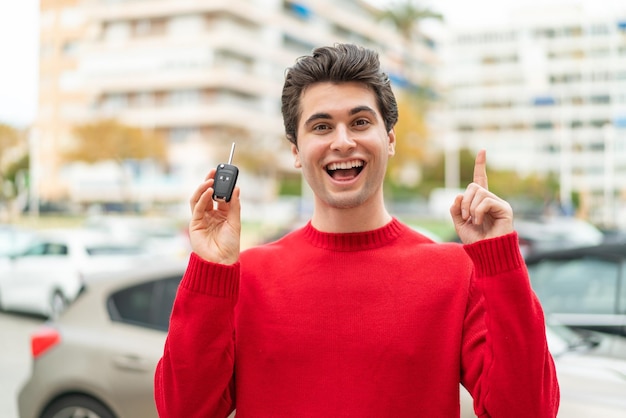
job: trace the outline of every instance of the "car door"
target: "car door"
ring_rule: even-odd
[[[163,348],[169,323],[169,318],[175,294],[182,276],[176,276],[148,282],[126,288],[112,294],[107,301],[109,315],[112,321],[106,344],[110,344],[110,361],[111,367],[107,377],[110,381],[114,394],[110,397],[116,400],[116,408],[122,416],[135,417],[158,417],[154,404],[153,382],[156,365],[163,352]]]
[[[578,328],[615,334],[626,335],[625,291],[623,280],[624,264],[618,257],[610,255],[586,254],[577,253],[577,256],[566,256],[546,257],[530,262],[528,266],[532,286],[540,300],[549,321],[553,321]]]

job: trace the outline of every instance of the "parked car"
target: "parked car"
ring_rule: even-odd
[[[21,418],[85,417],[96,418],[157,418],[153,397],[153,380],[156,364],[162,353],[174,297],[185,268],[183,260],[165,262],[152,263],[122,272],[100,274],[90,277],[84,291],[71,307],[54,322],[46,324],[32,335],[31,342],[33,361],[32,373],[19,392],[18,407]]]
[[[535,253],[568,248],[582,247],[596,245],[602,243],[604,239],[604,235],[602,231],[589,222],[579,219],[571,217],[550,217],[538,219],[516,219],[514,225],[518,234],[521,252],[525,256],[529,256]]]
[[[151,216],[109,215],[101,215],[99,216],[91,216],[86,219],[83,226],[88,230],[99,231],[119,240],[126,240],[138,243],[147,251],[153,254],[170,257],[187,258],[191,250],[188,232],[188,223],[174,218]]]
[[[626,243],[620,244],[602,244],[594,246],[539,253],[528,256],[526,260],[533,289],[539,298],[546,314],[552,320],[582,330],[590,330],[626,336]]]
[[[12,255],[8,258],[0,259],[0,309],[16,311],[52,317],[56,316],[77,297],[83,285],[85,274],[94,271],[122,268],[126,263],[143,254],[141,246],[126,242],[116,242],[106,235],[79,230],[67,229],[69,230],[51,230],[38,233],[21,253]]]
[[[614,418],[623,418],[626,414],[626,339],[614,335],[593,333],[583,336],[560,324],[553,323],[547,325],[546,334],[549,349],[554,359],[561,394],[558,418],[587,418],[591,417]],[[468,393],[462,388],[461,405],[461,418],[474,418],[475,415],[471,409],[471,399]]]
[[[35,236],[35,231],[30,229],[6,224],[0,224],[0,257],[9,257],[23,251],[31,242]]]
[[[21,418],[42,418],[83,416],[93,418],[157,418],[153,397],[153,377],[156,365],[162,353],[172,304],[186,265],[153,263],[133,271],[102,275],[97,279],[90,279],[86,288],[77,301],[54,322],[45,325],[32,335],[31,343],[33,358],[32,372],[18,394],[18,407]],[[560,418],[580,418],[594,416],[613,418],[626,416],[626,361],[623,356],[626,340],[608,335],[586,340],[562,327],[547,326],[548,343],[555,360],[562,394]],[[474,417],[471,396],[461,388],[461,418]]]

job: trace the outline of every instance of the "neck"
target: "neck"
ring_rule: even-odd
[[[347,233],[369,231],[380,228],[389,223],[393,219],[387,211],[382,201],[375,204],[365,204],[352,208],[340,208],[330,207],[316,201],[311,223],[317,230],[324,232],[335,233]]]

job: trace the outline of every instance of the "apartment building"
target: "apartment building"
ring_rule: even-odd
[[[71,0],[60,2],[42,0],[42,21],[55,21],[42,29],[42,45],[52,45],[50,40],[64,38],[54,43],[54,63],[42,60],[42,76],[55,86],[55,94],[42,92],[37,127],[41,153],[40,193],[43,199],[68,198],[82,203],[120,199],[118,183],[102,166],[99,171],[68,171],[55,162],[54,153],[75,139],[70,129],[77,124],[112,117],[123,123],[159,133],[166,138],[169,147],[167,176],[136,176],[140,172],[156,172],[152,167],[130,166],[135,198],[185,201],[190,191],[210,168],[226,159],[232,142],[238,142],[234,161],[246,167],[239,178],[250,199],[262,200],[275,193],[273,178],[292,169],[292,162],[284,135],[279,105],[284,71],[299,56],[310,53],[315,46],[344,42],[353,42],[378,49],[384,66],[398,86],[419,84],[425,78],[432,78],[436,57],[429,42],[407,42],[389,25],[376,21],[372,7],[363,1],[351,0]],[[70,30],[61,24],[65,15],[74,16],[74,25]],[[55,73],[43,73],[49,67],[57,69]]]
[[[59,151],[70,144],[70,133],[73,122],[82,118],[89,99],[88,93],[79,86],[79,51],[85,37],[87,28],[85,14],[80,5],[80,0],[40,0],[40,41],[39,64],[39,89],[37,115],[32,132],[31,161],[36,179],[31,186],[36,194],[41,196],[42,200],[52,200],[65,195],[67,186],[63,184],[58,175],[62,165],[59,155]]]
[[[544,174],[553,173],[560,179],[562,204],[569,205],[574,194],[580,196],[582,215],[597,223],[609,226],[626,223],[626,4],[622,14],[592,13],[580,6],[556,6],[522,11],[504,25],[468,30],[452,30],[443,43],[443,84],[446,90],[446,110],[441,118],[449,147],[486,148],[490,167],[512,168],[523,174],[537,173]]]

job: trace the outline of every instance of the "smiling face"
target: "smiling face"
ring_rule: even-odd
[[[303,175],[315,194],[316,210],[348,209],[365,207],[378,212],[384,211],[382,185],[389,157],[394,154],[395,140],[394,130],[387,132],[373,92],[362,83],[352,82],[339,83],[321,82],[309,86],[302,94],[300,105],[301,112],[297,129],[298,146],[292,145],[292,151],[295,158],[295,166],[302,169]]]

